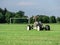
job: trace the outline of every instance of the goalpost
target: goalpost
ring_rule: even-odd
[[[30,18],[10,18],[10,25],[12,22],[12,20],[24,19],[27,19],[28,20],[28,24],[30,24]]]

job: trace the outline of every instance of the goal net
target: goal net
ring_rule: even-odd
[[[17,23],[24,24],[28,24],[26,23],[30,24],[30,19],[28,18],[10,18],[10,24],[15,24],[15,23],[19,24]]]

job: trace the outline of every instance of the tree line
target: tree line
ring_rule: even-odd
[[[28,18],[28,16],[26,16],[24,11],[13,12],[9,11],[5,8],[5,9],[0,8],[0,23],[10,23],[10,18]],[[30,17],[30,23],[34,23],[36,17],[36,21],[41,21],[43,23],[60,23],[60,17],[51,16],[41,15],[38,15]],[[34,17],[35,17],[35,18],[34,19]],[[21,21],[22,21],[22,20],[21,19]],[[25,19],[25,21],[26,21],[26,20]],[[14,21],[14,23],[15,23],[15,22]]]
[[[10,23],[10,18],[28,18],[28,16],[25,16],[25,12],[23,11],[14,12],[8,11],[5,7],[5,9],[0,8],[0,23]],[[15,21],[14,20],[14,22],[15,22]]]

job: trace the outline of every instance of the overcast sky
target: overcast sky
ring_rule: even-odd
[[[7,8],[9,11],[16,12],[20,10],[24,11],[26,13],[24,14],[30,16],[35,15],[39,15],[37,14],[43,15],[41,14],[50,16],[54,15],[55,16],[60,16],[60,0],[0,0],[0,8]]]

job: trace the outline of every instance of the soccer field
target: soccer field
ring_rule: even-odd
[[[0,45],[60,45],[60,24],[49,24],[51,27],[51,31],[41,31],[33,30],[27,31],[26,28],[27,25],[25,24],[0,24]]]

